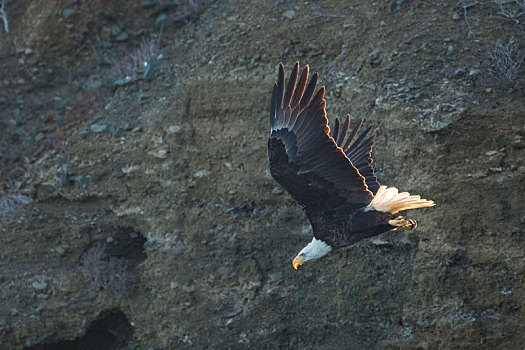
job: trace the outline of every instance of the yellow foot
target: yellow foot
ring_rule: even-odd
[[[395,229],[394,230],[399,228],[407,230],[415,230],[417,226],[417,222],[415,220],[404,218],[406,217],[399,216],[387,222],[391,225],[395,227]]]

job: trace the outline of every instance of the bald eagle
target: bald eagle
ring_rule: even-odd
[[[311,224],[314,237],[299,253],[292,262],[295,269],[305,262],[323,257],[330,252],[384,232],[398,229],[413,230],[417,227],[416,221],[396,214],[403,210],[435,206],[434,202],[406,192],[400,193],[396,187],[380,186],[373,169],[371,155],[375,136],[369,136],[370,127],[358,135],[364,119],[357,121],[349,135],[350,118],[348,114],[343,123],[337,117],[331,137],[325,110],[326,103],[324,97],[325,87],[321,87],[314,95],[318,78],[317,72],[307,84],[309,69],[307,64],[299,78],[299,61],[294,66],[285,89],[285,74],[282,62],[279,67],[278,80],[274,85],[270,108],[270,137],[268,143],[268,154],[271,174],[276,181],[285,188],[302,207]]]

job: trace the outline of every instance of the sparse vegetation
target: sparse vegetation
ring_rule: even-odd
[[[511,36],[507,42],[499,40],[494,44],[492,49],[489,53],[491,64],[490,71],[498,80],[506,85],[514,85],[521,74],[525,57],[524,53],[520,50],[518,42],[514,36]]]
[[[17,194],[8,194],[0,197],[0,224],[6,222],[10,221],[14,219],[20,215],[24,210],[26,205],[32,202],[32,199],[26,196]]]
[[[520,22],[519,18],[525,14],[525,0],[515,0],[514,2],[506,3],[500,3],[500,10],[499,14],[505,18],[513,21],[517,24],[521,23]]]
[[[96,245],[88,249],[81,259],[81,270],[85,278],[91,282],[92,287],[96,290],[105,290],[110,292],[118,298],[121,299],[128,297],[133,288],[135,277],[129,270],[127,262],[123,259],[108,255],[103,245]]]
[[[0,0],[0,17],[2,20],[4,24],[4,31],[5,29],[6,33],[9,33],[9,24],[7,16],[7,14],[5,11],[5,5],[7,1],[8,0]]]
[[[146,39],[144,38],[138,48],[133,51],[132,54],[125,56],[125,58],[121,60],[114,60],[112,69],[111,70],[111,76],[115,79],[119,79],[128,76],[133,78],[140,72],[144,70],[146,67],[147,62],[157,59],[158,55],[160,37],[161,33],[158,38],[154,38]]]

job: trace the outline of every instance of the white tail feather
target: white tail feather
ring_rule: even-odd
[[[399,193],[397,188],[394,187],[380,186],[372,201],[368,206],[369,209],[373,209],[378,211],[387,212],[394,214],[400,211],[433,206],[436,204],[431,200],[421,199],[420,195],[411,195],[407,192]]]

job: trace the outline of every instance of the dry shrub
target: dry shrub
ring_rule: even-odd
[[[490,72],[501,84],[508,86],[514,86],[522,75],[523,71],[523,64],[525,56],[523,52],[519,49],[519,44],[515,37],[511,36],[507,42],[499,40],[495,43],[491,51],[489,51],[489,56],[491,65]]]
[[[8,194],[0,197],[0,224],[6,222],[11,221],[21,215],[24,211],[26,205],[32,202],[32,199],[23,195],[15,194]]]
[[[81,260],[81,270],[85,278],[91,282],[92,287],[96,290],[105,290],[110,292],[118,298],[123,299],[127,298],[133,289],[136,280],[134,275],[130,272],[128,264],[125,259],[118,258],[107,254],[103,245],[95,245],[87,250]]]

